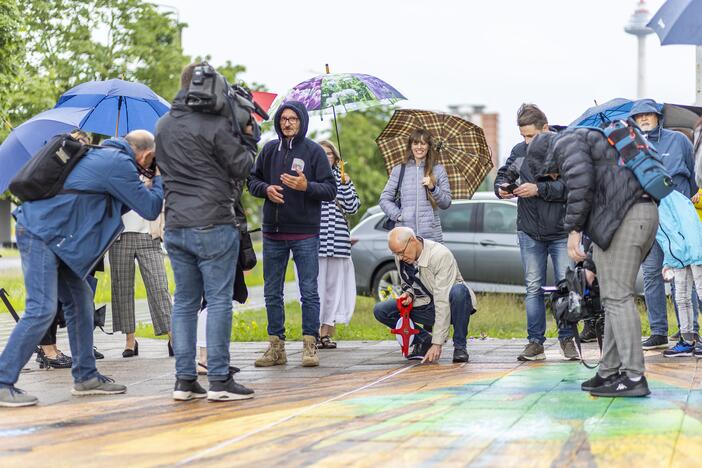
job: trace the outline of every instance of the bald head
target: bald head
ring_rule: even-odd
[[[146,151],[150,151],[155,149],[155,140],[153,134],[146,130],[134,130],[126,135],[125,139],[130,145],[136,154],[140,152]]]
[[[408,227],[397,227],[388,232],[388,246],[392,252],[396,252],[400,251],[406,246],[410,239],[416,239],[416,235],[412,229]]]

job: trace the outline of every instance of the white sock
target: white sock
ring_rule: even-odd
[[[629,377],[629,381],[630,380],[633,382],[639,382],[641,380],[642,376],[639,376],[635,377]]]

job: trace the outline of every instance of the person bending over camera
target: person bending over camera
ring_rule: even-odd
[[[593,260],[596,265],[602,304],[606,312],[603,351],[600,367],[596,375],[582,384],[582,389],[596,396],[644,396],[650,393],[645,376],[644,358],[641,343],[641,326],[639,314],[634,301],[636,277],[642,262],[654,243],[659,214],[656,205],[643,189],[632,171],[617,164],[618,153],[601,132],[585,128],[568,129],[560,134],[550,147],[544,169],[546,173],[560,173],[567,187],[565,226],[568,233],[568,253],[572,260],[578,262],[587,258],[581,247],[582,234],[586,234],[593,242]]]

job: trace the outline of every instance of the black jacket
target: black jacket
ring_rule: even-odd
[[[616,160],[618,153],[607,141],[605,136],[599,131],[585,128],[574,128],[560,133],[549,151],[545,165],[545,172],[559,172],[568,190],[565,223],[566,231],[585,232],[603,251],[608,248],[614,235],[630,207],[644,195],[644,191],[632,171],[622,166],[618,166]]]
[[[517,228],[527,234],[532,238],[539,241],[551,241],[565,238],[568,234],[564,227],[566,192],[565,185],[561,179],[553,180],[546,177],[535,177],[532,171],[532,165],[525,162],[539,156],[542,162],[547,151],[549,142],[556,136],[552,133],[544,133],[542,139],[540,134],[533,140],[531,145],[521,142],[515,146],[506,162],[498,171],[494,185],[495,194],[499,197],[498,189],[501,185],[513,183],[519,178],[521,183],[535,183],[538,188],[538,196],[518,199],[518,209]]]
[[[337,192],[336,183],[325,153],[320,145],[305,137],[307,131],[309,119],[307,111],[301,102],[291,101],[281,106],[277,111],[274,118],[274,126],[279,138],[268,142],[261,151],[251,172],[248,182],[249,191],[255,196],[266,199],[263,208],[263,219],[262,232],[267,233],[300,233],[319,234],[321,214],[321,202],[334,200]],[[292,168],[293,159],[301,159],[304,163],[303,172],[307,178],[308,186],[305,192],[292,189],[282,184],[280,177],[283,173],[298,176]],[[288,140],[283,136],[279,121],[283,110],[290,108],[298,115],[300,122],[299,132],[292,140]],[[284,204],[276,204],[267,199],[266,190],[270,184],[283,187]]]
[[[252,165],[256,150],[256,138],[236,136],[230,118],[221,115],[195,112],[184,103],[185,91],[180,91],[174,101],[170,111],[158,121],[156,133],[156,160],[163,177],[165,192],[165,228],[195,227],[216,224],[236,224],[234,205],[240,196],[243,185]]]

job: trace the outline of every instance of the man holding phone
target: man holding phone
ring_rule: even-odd
[[[502,199],[518,197],[517,225],[519,242],[525,276],[528,343],[517,359],[521,361],[545,360],[544,348],[546,325],[546,309],[542,287],[546,285],[547,261],[550,256],[554,269],[556,282],[564,277],[569,262],[567,252],[567,233],[564,228],[566,193],[565,186],[561,180],[548,177],[537,179],[526,162],[529,155],[539,153],[539,160],[543,161],[551,139],[555,135],[550,133],[547,119],[544,113],[534,104],[524,104],[518,109],[517,118],[520,133],[524,140],[515,146],[505,164],[499,169],[494,185],[495,194]],[[569,330],[559,330],[560,345],[565,358],[569,360],[579,359]],[[545,133],[536,143],[532,146],[532,140]]]
[[[336,183],[325,153],[320,145],[306,137],[309,119],[307,111],[302,102],[290,101],[280,107],[274,117],[274,126],[279,138],[268,142],[260,152],[248,180],[248,186],[252,195],[266,199],[263,209],[263,249],[264,293],[268,322],[269,347],[263,356],[254,363],[259,368],[286,364],[287,360],[285,349],[285,317],[283,297],[286,270],[291,252],[297,269],[302,306],[303,351],[302,365],[306,367],[319,366],[319,360],[316,350],[316,341],[319,329],[320,303],[317,289],[319,240],[322,201],[333,201],[336,197]]]

